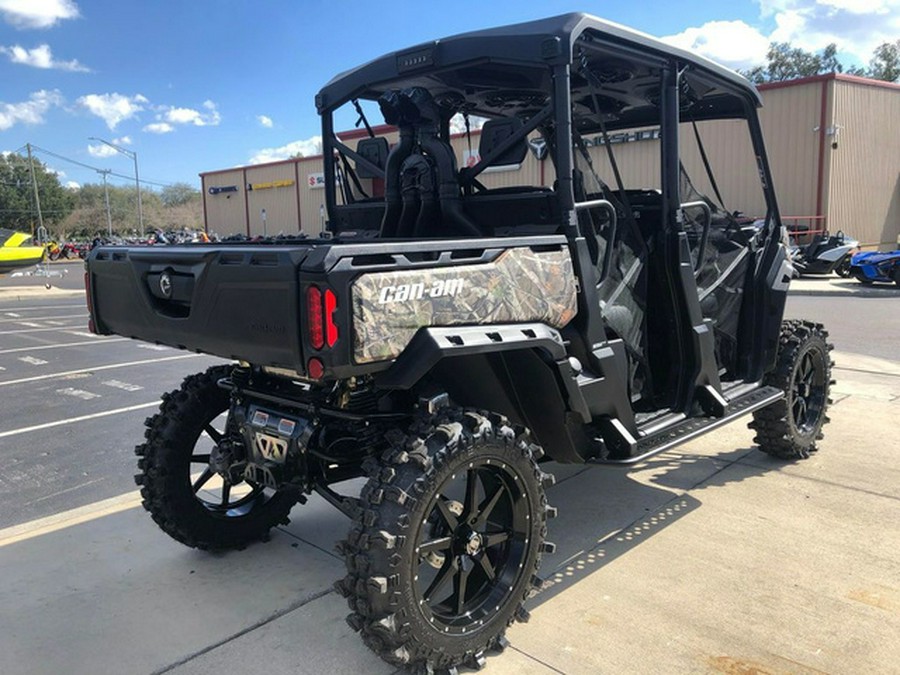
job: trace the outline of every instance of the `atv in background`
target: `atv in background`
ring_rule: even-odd
[[[240,548],[265,536],[314,492],[352,519],[339,548],[347,570],[335,587],[349,602],[348,624],[386,661],[431,671],[483,665],[486,651],[503,649],[506,626],[529,615],[523,604],[538,586],[541,559],[555,550],[546,539],[548,521],[556,515],[544,490],[554,482],[544,461],[631,465],[734,421],[751,418],[759,450],[780,461],[800,461],[815,451],[827,420],[832,364],[827,332],[820,323],[782,320],[792,273],[758,117],[759,93],[746,79],[699,56],[586,14],[570,15],[454,36],[385,55],[335,77],[315,97],[321,120],[328,238],[97,248],[88,258],[86,278],[92,329],[218,355],[234,361],[188,377],[148,421],[136,476],[146,510],[166,533],[189,546],[210,549]],[[460,161],[466,138],[451,134],[451,118],[484,117],[476,161]],[[353,115],[369,133],[352,148],[334,133],[335,121]],[[713,168],[724,165],[729,176],[755,176],[747,187],[716,182]],[[726,134],[728,153],[707,154],[702,137]],[[367,479],[359,495],[340,493],[342,481]],[[758,228],[735,217],[735,211],[765,214]],[[529,144],[547,151],[528,163]],[[614,505],[617,495],[590,495]]]
[[[858,253],[852,257],[850,272],[853,277],[865,285],[870,285],[876,282],[888,283],[893,282],[900,286],[900,250],[881,252],[874,251]]]
[[[798,246],[792,250],[792,261],[799,276],[808,275],[825,275],[833,272],[839,276],[844,277],[850,276],[851,259],[854,251],[859,247],[859,242],[845,235],[841,230],[832,236],[827,233],[815,235],[808,244]]]

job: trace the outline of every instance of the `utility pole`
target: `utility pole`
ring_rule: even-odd
[[[137,201],[139,221],[141,237],[144,237],[144,229],[142,207],[142,199],[138,168],[137,153],[105,140],[97,137],[89,137],[89,140],[96,140],[114,149],[121,154],[131,158],[134,163],[135,177],[135,181],[137,193]]]
[[[102,174],[104,187],[105,201],[106,210],[108,226],[108,236],[112,238],[112,230],[110,206],[108,189],[107,176],[112,170],[106,169],[104,170],[98,170],[98,173]]]
[[[26,146],[32,180],[36,208],[38,217],[39,227],[39,231],[44,232],[43,220],[41,210],[37,180],[34,165],[33,157],[30,143],[27,143]],[[31,231],[33,237],[35,233],[34,223],[32,220],[32,226]]]

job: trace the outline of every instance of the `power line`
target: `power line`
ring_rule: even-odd
[[[97,172],[107,171],[106,169],[102,169],[58,154],[42,148],[38,146],[32,145],[31,147],[35,150],[63,161]],[[143,184],[152,185],[160,187],[171,187],[170,183],[164,183],[143,179],[138,182]],[[129,180],[134,180],[134,177],[109,171],[109,175]]]

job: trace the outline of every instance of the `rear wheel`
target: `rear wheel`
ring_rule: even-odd
[[[217,385],[218,380],[231,374],[231,366],[216,366],[202,373],[186,378],[180,389],[164,395],[159,413],[146,421],[145,443],[136,447],[135,452],[140,457],[135,481],[140,486],[144,507],[163,530],[179,542],[201,549],[227,549],[242,548],[252,541],[265,538],[273,526],[288,522],[288,514],[298,498],[283,491],[273,491],[260,485],[242,480],[240,476],[222,475],[211,467],[211,457],[232,434],[227,413],[231,394]]]
[[[851,255],[845,255],[835,269],[835,274],[841,277],[846,278],[850,276],[851,270]]]
[[[855,278],[861,283],[865,285],[873,285],[873,280],[867,277],[861,268],[857,267],[852,269],[852,273]]]
[[[538,582],[535,576],[543,553],[553,548],[544,542],[547,517],[556,514],[546,503],[544,488],[553,478],[541,472],[535,461],[544,453],[522,429],[514,430],[504,418],[448,408],[415,427],[411,435],[397,434],[383,459],[369,466],[372,476],[361,496],[363,506],[346,541],[339,546],[346,558],[349,574],[335,586],[348,600],[353,613],[347,619],[353,628],[361,632],[366,645],[391,664],[450,670],[458,665],[480,666],[487,650],[504,647],[503,634],[511,621],[528,619],[523,603]]]
[[[765,384],[781,389],[786,393],[784,398],[754,413],[754,419],[750,425],[757,433],[755,439],[761,451],[782,459],[800,459],[809,457],[816,449],[816,441],[823,437],[822,428],[829,420],[826,413],[830,398],[831,372],[833,364],[829,353],[834,347],[827,342],[828,336],[822,325],[804,321],[784,321],[782,327],[776,368],[765,377]]]

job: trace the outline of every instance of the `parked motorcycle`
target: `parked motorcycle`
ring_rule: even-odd
[[[900,287],[900,250],[881,252],[874,251],[858,253],[852,257],[851,270],[852,276],[865,285],[870,285],[876,282],[895,283]]]
[[[842,277],[850,276],[852,252],[859,247],[859,242],[839,231],[830,237],[827,232],[814,237],[810,243],[801,246],[797,246],[793,253],[793,259],[794,267],[800,275],[824,275],[833,272]]]

